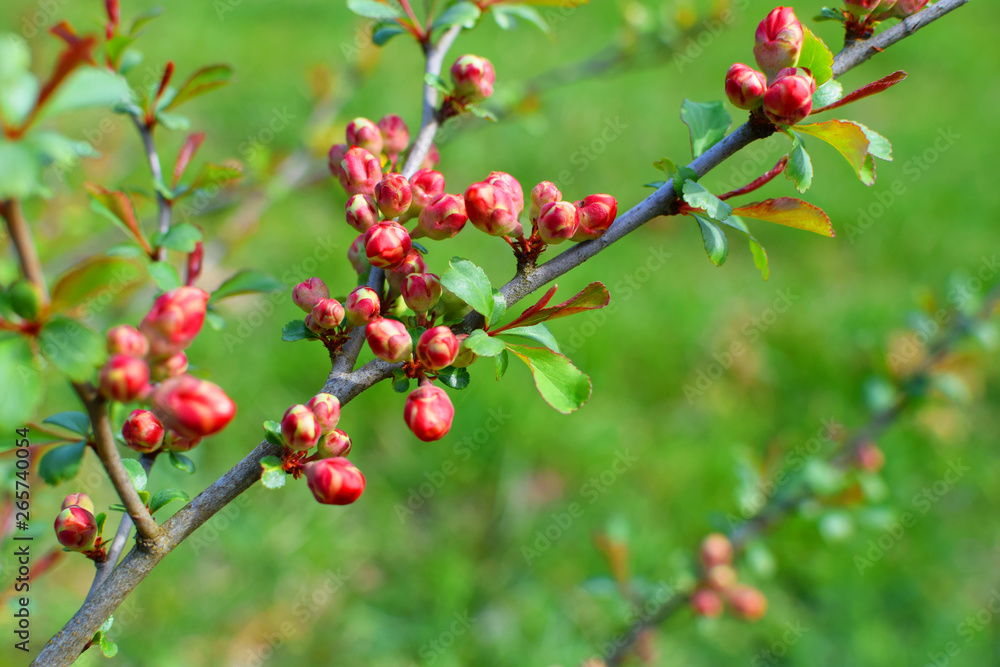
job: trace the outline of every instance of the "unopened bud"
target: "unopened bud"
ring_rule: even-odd
[[[873,442],[868,441],[861,444],[856,451],[858,466],[863,470],[873,473],[878,473],[884,465],[885,461],[885,455],[881,449]]]
[[[383,179],[376,184],[374,192],[374,199],[378,208],[385,218],[395,218],[407,212],[412,202],[412,193],[409,181],[401,174],[393,172],[385,175]]]
[[[335,299],[330,298],[328,299],[321,299],[313,308],[311,315],[314,323],[321,328],[325,330],[333,330],[340,326],[344,319],[345,315],[345,310],[341,303]]]
[[[515,205],[518,216],[524,209],[524,199],[523,190],[519,182],[516,178],[509,174],[504,172],[492,171],[485,181],[506,190],[510,195]]]
[[[410,181],[412,200],[410,208],[407,212],[407,218],[417,217],[427,206],[444,193],[445,187],[445,178],[440,172],[429,169],[421,169],[412,176]]]
[[[363,326],[380,315],[381,306],[378,292],[366,286],[361,286],[354,289],[348,296],[345,303],[346,321],[353,326]]]
[[[403,282],[407,276],[416,273],[425,273],[427,270],[427,265],[421,254],[416,249],[411,249],[402,262],[394,268],[386,272],[386,280],[392,288],[397,294],[402,294]]]
[[[330,148],[328,155],[328,166],[333,176],[339,180],[341,177],[341,164],[349,149],[349,146],[345,144],[336,144]]]
[[[438,165],[441,161],[440,153],[436,145],[432,144],[427,154],[421,164],[421,169],[432,169]]]
[[[492,236],[523,236],[523,229],[517,218],[516,205],[507,189],[484,182],[479,182],[470,186],[465,194],[466,210],[470,221],[476,228]]]
[[[705,574],[705,581],[711,588],[721,591],[727,590],[736,584],[738,578],[736,570],[731,565],[717,565],[708,569]]]
[[[122,436],[127,446],[135,451],[143,453],[150,453],[157,450],[164,442],[165,430],[160,420],[149,410],[136,409],[127,417],[122,429]]]
[[[34,321],[42,311],[45,301],[43,292],[37,285],[26,279],[20,279],[11,285],[8,291],[8,299],[11,307],[17,315],[28,321]]]
[[[468,334],[458,334],[456,338],[459,345],[459,352],[452,364],[455,368],[462,368],[470,366],[477,359],[477,355],[471,350],[464,346],[464,342],[468,338]]]
[[[416,357],[425,367],[431,370],[440,370],[452,364],[459,352],[459,343],[454,333],[446,326],[438,326],[427,330],[420,336],[416,348]]]
[[[394,156],[404,152],[409,144],[410,134],[407,125],[400,116],[394,114],[390,114],[383,117],[378,123],[378,127],[382,134],[383,138],[383,149],[386,154],[390,156]]]
[[[898,0],[892,10],[892,16],[902,19],[910,16],[924,9],[930,0]]]
[[[411,240],[406,229],[397,223],[389,221],[371,227],[365,234],[364,238],[366,257],[372,266],[387,269],[395,268],[401,264],[411,250]]]
[[[60,509],[76,506],[86,510],[93,514],[95,511],[95,507],[90,497],[85,493],[76,493],[67,495],[62,504]]]
[[[421,211],[418,222],[418,226],[423,235],[433,240],[443,240],[454,237],[462,230],[468,221],[468,217],[464,198],[460,195],[444,194],[438,197],[430,204]]]
[[[766,614],[768,604],[766,598],[760,590],[748,585],[736,585],[727,592],[728,600],[736,615],[748,621],[757,621]]]
[[[792,8],[788,7],[777,7],[760,23],[756,31],[754,53],[757,63],[770,80],[782,68],[795,66],[798,62],[804,39],[804,31]]]
[[[236,405],[217,384],[188,375],[184,375],[163,381],[152,393],[150,399],[153,409],[166,428],[171,429],[186,437],[205,437],[220,431],[230,423],[235,415]]]
[[[309,450],[317,444],[321,435],[320,427],[314,414],[307,406],[299,404],[291,406],[284,415],[281,421],[281,432],[287,446],[293,450],[302,451]]]
[[[725,92],[730,102],[739,109],[752,110],[760,106],[763,102],[763,98],[767,88],[767,82],[766,75],[742,63],[736,63],[729,68],[725,81]]]
[[[317,446],[317,450],[318,458],[346,457],[350,453],[352,446],[351,438],[342,430],[338,429],[334,429],[322,437]]]
[[[106,337],[108,354],[123,354],[135,357],[145,357],[149,351],[149,343],[143,334],[133,326],[122,324],[108,330]]]
[[[358,146],[352,146],[344,156],[340,163],[340,169],[338,175],[341,184],[350,195],[363,194],[372,195],[376,184],[382,180],[381,166],[378,160],[368,151]]]
[[[426,313],[433,309],[442,296],[443,288],[438,276],[430,273],[411,273],[404,279],[401,292],[406,305],[416,313]]]
[[[375,356],[391,363],[397,363],[408,359],[412,352],[412,339],[404,324],[397,320],[386,318],[379,318],[369,323],[366,328],[366,339]]]
[[[709,589],[700,589],[691,594],[690,603],[692,610],[695,615],[709,618],[715,618],[721,615],[724,609],[724,603],[722,598],[716,591]]]
[[[321,393],[316,395],[307,403],[307,407],[313,412],[321,432],[327,433],[335,429],[339,421],[341,412],[341,408],[339,400],[336,396],[326,393]]]
[[[121,402],[129,402],[138,399],[147,388],[150,378],[149,367],[146,360],[122,354],[112,354],[100,372],[99,387],[101,395],[108,399]]]
[[[151,379],[157,382],[184,374],[187,370],[189,365],[189,361],[185,352],[178,352],[173,355],[151,363],[150,368]]]
[[[196,447],[202,442],[202,438],[197,436],[187,436],[168,429],[164,438],[163,450],[167,451],[182,452],[190,451]]]
[[[293,288],[293,302],[302,310],[309,314],[319,301],[330,297],[329,289],[323,280],[317,277],[312,277]]]
[[[93,548],[97,535],[97,524],[93,513],[79,506],[70,506],[60,511],[55,520],[54,527],[58,542],[67,549],[74,551],[88,551]]]
[[[496,78],[495,71],[490,61],[484,58],[472,55],[466,55],[457,59],[451,68],[450,73],[455,86],[455,91],[457,95],[473,103],[482,101],[492,96],[494,83]]]
[[[145,336],[149,342],[151,356],[157,358],[169,356],[188,347],[201,330],[206,316],[209,294],[200,288],[183,286],[169,291],[159,296],[153,306],[140,325],[139,329]]]
[[[349,198],[345,205],[345,210],[346,220],[350,226],[360,232],[365,232],[372,226],[379,222],[379,211],[373,196],[358,194]]]
[[[377,124],[367,118],[359,117],[354,119],[347,125],[346,132],[346,141],[347,145],[360,147],[371,153],[372,155],[377,156],[382,153],[383,147],[383,136],[381,131]]]
[[[307,484],[317,501],[323,504],[342,505],[350,504],[356,501],[364,491],[366,481],[362,473],[347,458],[338,457],[334,458],[324,458],[310,463],[305,466]]]
[[[552,202],[558,202],[562,200],[562,193],[553,182],[543,181],[534,187],[531,192],[531,204],[530,215],[532,220],[537,220],[539,214],[542,207],[546,204]]]
[[[577,208],[570,202],[562,201],[547,203],[542,207],[537,220],[538,233],[542,240],[551,245],[558,244],[570,239],[577,233],[579,226],[579,214]]]
[[[573,241],[582,241],[595,239],[604,234],[617,217],[617,200],[609,194],[594,194],[588,196],[576,205],[579,216],[579,226],[576,233],[572,238]]]
[[[815,81],[811,76],[799,75],[788,75],[777,79],[768,89],[765,94],[763,109],[769,120],[777,125],[786,126],[794,125],[808,116],[812,109],[812,94],[815,87]]]
[[[371,265],[367,258],[364,241],[365,234],[361,234],[353,241],[348,250],[347,256],[350,264],[357,274],[363,274],[371,269]]]
[[[700,557],[702,565],[706,570],[719,565],[727,565],[731,564],[733,556],[733,549],[730,540],[724,535],[720,533],[712,533],[705,537],[700,546]]]
[[[404,410],[404,419],[410,429],[419,440],[426,442],[435,441],[444,437],[450,430],[454,416],[454,408],[446,392],[440,388],[430,384],[425,384],[410,393],[407,399]]]

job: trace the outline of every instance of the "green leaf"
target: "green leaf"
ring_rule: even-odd
[[[82,382],[91,378],[96,368],[103,363],[107,355],[103,337],[77,321],[61,316],[54,316],[41,330],[38,337],[38,344],[43,354],[61,371],[75,381]]]
[[[215,303],[223,299],[233,296],[254,293],[263,293],[283,290],[286,286],[269,274],[262,271],[249,269],[238,272],[223,282],[211,295],[210,302]]]
[[[65,272],[58,280],[52,290],[52,311],[59,312],[79,308],[85,308],[95,297],[128,290],[144,281],[145,275],[137,261],[120,257],[97,257],[84,261]]]
[[[401,25],[395,22],[381,22],[375,24],[373,27],[372,39],[375,44],[379,46],[383,46],[396,36],[407,32]]]
[[[197,243],[203,239],[202,231],[196,227],[188,223],[181,223],[171,226],[167,232],[157,240],[156,245],[172,250],[189,253],[194,251]]]
[[[471,333],[467,339],[463,343],[464,347],[472,351],[479,356],[486,357],[492,357],[501,353],[504,349],[504,341],[489,336],[484,330],[478,329]]]
[[[714,145],[724,138],[732,122],[731,117],[721,101],[702,103],[698,103],[685,99],[682,105],[680,116],[682,120],[689,128],[690,140],[693,156],[698,157]]]
[[[95,515],[95,521],[97,528],[97,534],[102,536],[103,531],[107,518],[107,513],[102,512]]]
[[[160,290],[166,292],[181,286],[183,284],[176,268],[166,262],[160,261],[150,263],[148,267],[149,274]]]
[[[55,414],[43,420],[42,424],[52,424],[63,428],[79,435],[86,437],[90,432],[91,426],[89,418],[85,413],[73,411],[68,411]]]
[[[803,26],[804,40],[797,66],[810,69],[817,85],[820,86],[832,78],[833,74],[832,69],[834,58],[833,54],[823,41],[814,34],[807,27]]]
[[[722,266],[726,261],[728,254],[728,244],[725,235],[717,225],[699,215],[693,215],[699,226],[701,232],[706,253],[714,265],[718,266]]]
[[[490,328],[494,326],[501,321],[506,313],[506,300],[499,290],[493,289],[493,308],[487,322],[487,327]]]
[[[776,199],[770,199],[734,209],[733,214],[738,216],[762,220],[811,232],[830,237],[835,236],[830,219],[823,210],[811,204],[797,199],[784,197]]]
[[[870,142],[867,135],[857,123],[838,120],[831,120],[826,122],[796,126],[796,131],[818,138],[836,148],[858,174],[864,184],[870,186],[874,183],[874,174],[868,171],[867,159],[869,152]]]
[[[697,182],[699,178],[698,174],[692,169],[686,166],[679,167],[676,173],[673,177],[673,187],[675,192],[678,196],[682,196],[684,184],[690,181],[693,182]]]
[[[483,269],[468,260],[455,257],[449,264],[450,269],[441,276],[441,284],[456,296],[481,314],[489,318],[494,310],[493,288]]]
[[[190,120],[185,116],[174,113],[168,113],[164,111],[158,111],[155,115],[156,120],[161,126],[170,131],[186,131],[190,129]]]
[[[92,108],[110,108],[117,104],[131,99],[132,93],[125,79],[102,67],[84,67],[77,69],[57,91],[49,103],[45,105],[39,115],[38,121],[68,112]]]
[[[818,86],[812,97],[814,109],[818,109],[838,101],[843,96],[843,87],[841,83],[835,79],[832,78],[821,86]]]
[[[42,130],[31,133],[23,140],[40,154],[43,166],[54,165],[61,169],[68,169],[79,163],[81,158],[100,158],[101,154],[87,142],[74,140],[53,131]]]
[[[509,354],[506,348],[502,353],[498,355],[494,358],[495,362],[495,372],[497,381],[501,380],[508,368],[509,364]]]
[[[263,427],[265,431],[265,437],[268,442],[275,445],[282,446],[285,444],[281,429],[281,426],[279,422],[271,420],[263,421]]]
[[[209,187],[222,187],[242,177],[243,173],[242,169],[235,166],[207,163],[202,166],[199,172],[186,191],[185,196]]]
[[[549,349],[507,344],[507,349],[528,365],[532,373],[536,387],[545,401],[556,410],[564,414],[569,414],[583,405],[591,397],[592,385],[589,377],[574,366],[568,358]]]
[[[42,167],[38,153],[23,143],[12,143],[0,140],[0,199],[26,199],[43,192],[44,187],[39,179]]]
[[[438,379],[444,384],[452,389],[461,390],[467,388],[470,382],[470,375],[467,368],[457,368],[450,366],[438,372]]]
[[[82,440],[75,443],[59,446],[49,450],[41,459],[38,466],[38,472],[46,483],[50,485],[56,485],[64,481],[74,478],[79,472],[82,459],[86,446],[86,441]]]
[[[230,81],[233,71],[229,65],[221,64],[215,64],[198,69],[180,86],[172,100],[164,107],[163,111],[173,109],[193,98],[225,85]]]
[[[196,470],[194,462],[187,456],[178,452],[169,451],[168,456],[169,462],[176,468],[189,474],[193,474]]]
[[[768,280],[769,274],[769,260],[765,249],[751,233],[745,223],[738,217],[734,215],[726,219],[722,224],[738,231],[744,235],[748,239],[754,263],[760,272],[764,281]]]
[[[113,614],[102,624],[98,631],[104,633],[109,631],[113,625],[114,619]]]
[[[432,29],[457,25],[461,25],[466,28],[472,28],[480,17],[482,12],[476,5],[471,2],[463,0],[451,6],[438,17],[432,24]]]
[[[793,145],[788,155],[788,161],[785,171],[786,177],[790,179],[798,192],[803,193],[807,191],[811,186],[813,178],[813,168],[810,156],[806,150],[802,141],[798,135],[794,135]]]
[[[147,482],[147,476],[145,471],[139,461],[135,459],[127,459],[122,459],[122,463],[129,475],[137,491],[145,491]]]
[[[127,194],[119,191],[110,191],[103,187],[91,184],[84,184],[92,199],[90,205],[91,210],[101,215],[111,221],[124,231],[129,238],[144,241],[145,237],[139,225],[134,206]]]
[[[282,329],[282,340],[286,342],[295,342],[303,340],[318,340],[319,338],[316,334],[306,328],[304,320],[295,320],[286,323]]]
[[[118,645],[102,633],[99,642],[100,649],[103,655],[108,658],[111,658],[116,656],[118,652]]]
[[[286,474],[283,469],[281,459],[275,456],[267,456],[262,459],[260,464],[262,469],[261,480],[263,486],[268,489],[275,489],[283,487],[286,481]]]
[[[470,105],[465,109],[475,117],[493,122],[497,122],[498,120],[497,116],[483,107],[476,105]]]
[[[678,169],[676,164],[668,158],[663,158],[659,161],[653,163],[653,167],[658,169],[664,172],[668,179],[673,177],[677,172]],[[665,182],[661,182],[662,186]]]
[[[522,19],[534,25],[545,33],[551,33],[551,28],[548,23],[537,10],[529,6],[523,5],[517,5],[497,4],[490,8],[497,23],[504,29],[513,29],[517,23],[516,19]]]
[[[133,37],[137,37],[149,23],[158,17],[163,13],[162,7],[155,7],[136,15],[132,22],[127,33]]]
[[[891,142],[884,136],[859,123],[855,122],[863,131],[869,141],[869,154],[874,157],[886,161],[893,161]]]
[[[725,220],[732,212],[732,207],[711,193],[700,184],[694,181],[688,180],[683,184],[683,198],[686,203],[695,208],[704,210],[707,215],[713,219],[720,221]]]
[[[510,336],[514,336],[533,340],[558,353],[561,352],[558,343],[549,329],[543,322],[532,326],[516,327],[504,330],[500,337],[505,340]]]
[[[451,89],[443,79],[438,75],[431,72],[425,73],[424,80],[425,84],[446,95],[452,93]]]
[[[403,13],[393,5],[384,4],[375,0],[347,0],[347,8],[354,13],[360,16],[373,19],[388,20],[404,17]]]
[[[843,23],[845,19],[843,11],[835,8],[823,7],[818,16],[813,19],[817,21],[825,21],[834,20]]]
[[[149,503],[149,510],[151,514],[156,512],[156,511],[172,501],[180,501],[185,503],[190,501],[188,494],[181,490],[177,489],[162,489],[151,496]]]
[[[0,340],[0,426],[6,434],[13,429],[23,427],[34,413],[42,399],[43,386],[40,373],[36,368],[34,355],[27,339],[20,336],[10,336]]]

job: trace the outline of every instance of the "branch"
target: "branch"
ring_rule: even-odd
[[[11,239],[15,247],[24,276],[41,290],[46,302],[48,301],[48,293],[40,260],[29,228],[22,211],[20,202],[14,199],[0,201],[0,215],[5,219]]]
[[[170,229],[171,207],[158,187],[164,184],[161,164],[153,138],[152,129],[137,117],[132,115],[132,120],[140,134],[146,156],[154,181],[154,186],[158,207],[158,230],[161,235],[167,233]],[[164,261],[166,254],[165,249],[161,245],[157,250],[156,261]]]

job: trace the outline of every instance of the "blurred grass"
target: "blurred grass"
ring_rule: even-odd
[[[995,76],[997,6],[975,2],[846,76],[847,89],[904,68],[910,80],[844,112],[892,139],[896,162],[879,164],[878,183],[865,189],[831,148],[810,145],[818,179],[807,198],[829,212],[839,235],[833,240],[757,223],[753,231],[769,250],[773,277],[762,283],[743,245],[734,241],[727,266],[718,270],[705,259],[697,229],[683,220],[658,220],[558,282],[566,295],[595,279],[609,284],[617,307],[611,316],[581,316],[552,326],[594,382],[594,397],[576,416],[562,417],[543,405],[521,367],[498,385],[486,363],[473,368],[472,388],[453,396],[458,410],[452,434],[434,445],[415,442],[401,420],[403,398],[382,384],[351,403],[342,422],[356,443],[352,457],[369,479],[363,500],[347,510],[318,506],[301,482],[273,494],[255,487],[167,558],[125,603],[114,631],[123,665],[470,665],[575,664],[613,636],[629,609],[608,589],[605,566],[590,537],[618,517],[630,526],[631,572],[655,585],[684,575],[696,541],[737,509],[738,461],[781,457],[817,434],[825,418],[853,427],[867,419],[862,384],[873,373],[883,374],[891,334],[902,330],[928,288],[941,293],[957,273],[974,274],[997,250],[998,191],[993,187],[1000,79]],[[887,454],[885,514],[916,513],[918,522],[862,576],[853,562],[883,533],[863,523],[869,512],[848,507],[857,527],[844,541],[824,542],[813,520],[794,518],[766,541],[777,572],[742,571],[770,597],[770,613],[759,624],[675,618],[657,640],[657,665],[922,665],[953,640],[962,651],[947,664],[996,665],[998,653],[993,614],[968,641],[957,625],[984,607],[996,589],[998,468],[996,359],[974,364],[978,399],[967,407],[928,403],[880,442]],[[676,60],[543,93],[537,113],[463,131],[440,146],[450,191],[461,190],[493,169],[510,171],[527,187],[542,179],[561,179],[567,198],[608,190],[626,206],[644,196],[653,160],[688,158],[687,134],[677,115],[681,101],[718,99],[727,65],[751,59],[752,30],[771,4],[738,1],[734,21],[681,68]],[[206,62],[227,61],[237,66],[237,83],[191,106],[193,127],[209,132],[201,159],[240,157],[240,144],[260,135],[278,109],[295,117],[265,149],[279,155],[295,149],[310,111],[309,70],[318,63],[340,70],[358,27],[341,3],[174,0],[143,41],[144,67],[175,59],[180,77]],[[227,307],[230,329],[202,335],[189,355],[239,402],[238,419],[226,432],[192,453],[199,470],[192,478],[158,464],[152,483],[198,492],[241,457],[261,438],[259,423],[312,394],[326,378],[327,357],[313,346],[278,343],[280,325],[298,315],[287,297],[243,336],[240,322],[257,322],[260,301],[248,297]],[[335,244],[340,256],[354,237],[342,221],[343,192],[327,181],[281,200],[260,219],[259,229],[204,278],[211,288],[235,269],[254,265],[301,280],[318,241]],[[505,34],[489,22],[455,47],[490,57],[498,68],[498,99],[511,94],[512,83],[594,52],[621,34],[623,8],[641,20],[635,3],[603,0],[569,14],[551,40],[528,28]],[[416,127],[421,63],[417,49],[400,38],[389,45],[336,121],[398,112]],[[32,210],[53,266],[63,266],[113,239],[76,196],[76,205],[60,196],[58,217]],[[91,567],[69,557],[32,591],[35,650],[71,616],[89,585]],[[146,183],[132,129],[119,122],[99,148],[117,157],[87,164],[70,182]],[[472,257],[500,283],[512,268],[499,243],[466,232],[447,250],[432,245],[429,265],[439,273],[453,253]],[[736,341],[748,350],[691,404],[684,393]],[[972,468],[924,514],[914,496],[936,482],[956,459]],[[899,179],[908,191],[862,234],[849,233],[859,216]],[[529,565],[523,552],[577,502],[583,512]],[[36,497],[33,512],[46,545],[61,490]],[[914,165],[943,129],[960,137],[914,180]],[[84,28],[100,12],[98,2],[66,2],[58,12]],[[44,9],[42,3],[13,0],[0,9],[6,28]],[[610,120],[623,128],[586,167],[580,155]],[[325,262],[317,273],[344,292],[352,279],[345,261]],[[709,187],[742,184],[733,171],[749,159],[739,155],[705,180]],[[795,298],[787,312],[757,326],[780,293]],[[647,16],[673,16],[678,3],[641,2]],[[106,324],[140,316],[144,301],[136,297],[127,312],[107,312]],[[56,389],[47,400],[46,413],[71,408],[68,392]],[[624,451],[638,461],[609,481],[612,463]],[[638,270],[660,247],[670,258],[647,274]],[[791,195],[790,183],[778,178],[762,195]],[[802,625],[802,637],[781,647],[788,623]],[[109,486],[88,486],[84,489],[106,504],[112,500]],[[836,26],[824,22],[814,30],[835,45]],[[199,219],[210,236],[226,216]],[[180,134],[164,138],[164,154],[174,156]],[[53,43],[39,38],[32,45],[51,60]],[[776,144],[755,175],[776,162],[782,144]],[[820,2],[795,6],[803,18],[817,13]],[[124,2],[125,16],[153,3]],[[66,131],[97,127],[89,116]],[[102,662],[91,650],[80,664]]]

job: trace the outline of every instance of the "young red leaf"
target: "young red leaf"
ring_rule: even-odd
[[[126,193],[118,191],[110,191],[101,186],[86,182],[85,187],[90,193],[93,199],[115,218],[120,221],[141,245],[147,254],[152,254],[152,250],[139,225],[134,206]]]
[[[203,142],[206,136],[204,132],[198,132],[188,136],[178,155],[173,174],[172,188],[176,188],[178,183],[190,161],[194,156]]]
[[[788,156],[784,156],[772,169],[753,181],[747,185],[719,196],[718,199],[723,200],[750,193],[762,187],[772,180],[778,175],[784,171],[788,161]]]
[[[170,110],[197,96],[227,84],[232,75],[233,71],[229,65],[217,64],[202,68],[193,73],[185,83],[181,85],[176,94],[164,110]]]
[[[895,85],[905,79],[908,75],[903,71],[897,71],[892,74],[859,89],[831,104],[811,111],[810,115],[814,115],[820,113],[841,107],[859,100],[882,92]]]
[[[610,301],[610,295],[603,283],[595,282],[589,285],[571,299],[559,305],[539,310],[526,317],[523,315],[504,328],[489,332],[494,335],[514,326],[529,326],[550,320],[568,316],[577,313],[606,307]]]
[[[767,221],[831,237],[835,236],[830,219],[822,209],[801,200],[793,198],[783,197],[776,199],[770,199],[734,209],[733,215]]]

